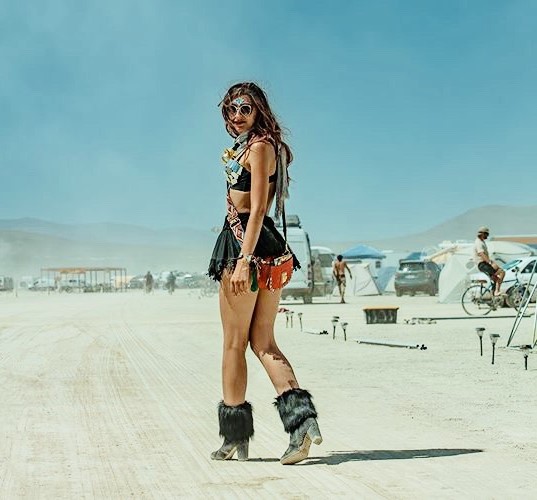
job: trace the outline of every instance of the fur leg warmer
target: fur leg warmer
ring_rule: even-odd
[[[219,428],[219,435],[229,442],[240,442],[250,439],[254,434],[252,407],[250,403],[246,402],[237,406],[228,406],[222,400],[218,406]]]
[[[313,403],[311,394],[306,390],[302,389],[291,389],[278,396],[274,404],[278,411],[286,432],[291,434],[296,430],[309,418],[317,418],[317,413]]]

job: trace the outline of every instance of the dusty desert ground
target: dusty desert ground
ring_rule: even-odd
[[[529,498],[537,495],[537,357],[530,355],[526,372],[522,352],[504,348],[513,320],[512,310],[501,310],[492,318],[439,320],[433,324],[408,324],[403,320],[418,317],[463,317],[461,306],[439,304],[431,297],[351,297],[346,305],[322,299],[311,305],[288,302],[284,306],[303,314],[304,328],[312,331],[329,330],[329,335],[301,333],[295,313],[292,329],[283,313],[277,316],[277,338],[292,363],[302,386],[314,393],[324,444],[312,448],[311,459],[296,466],[281,466],[277,459],[287,447],[287,438],[272,403],[275,393],[260,365],[249,351],[249,399],[254,407],[256,433],[248,462],[212,462],[208,454],[220,445],[215,407],[220,397],[220,360],[221,338],[216,296],[201,298],[198,291],[179,290],[172,296],[165,293],[65,294],[22,293],[0,296],[0,498],[292,498]],[[398,324],[366,325],[362,306],[379,304],[399,305]],[[358,344],[355,339],[375,339],[428,346],[426,350],[395,348]],[[334,341],[330,319],[335,313],[349,323],[346,343],[339,327]],[[490,332],[501,334],[495,365],[491,364]],[[532,328],[533,319],[524,319],[515,340],[523,341]],[[480,357],[476,326],[485,326],[484,357]]]

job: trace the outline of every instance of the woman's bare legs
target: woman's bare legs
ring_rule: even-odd
[[[317,412],[311,400],[311,394],[307,391],[300,389],[291,366],[276,344],[274,337],[274,325],[281,295],[281,291],[272,292],[264,290],[239,296],[232,295],[229,285],[229,275],[223,277],[220,293],[220,306],[222,322],[224,329],[223,382],[224,400],[219,407],[220,434],[224,437],[224,442],[220,449],[212,453],[211,458],[219,460],[228,460],[237,450],[240,460],[248,459],[248,443],[253,433],[253,423],[250,403],[245,402],[247,375],[245,350],[248,343],[265,368],[278,394],[275,402],[285,430],[290,434],[289,446],[279,461],[283,464],[295,464],[308,457],[311,443],[320,444],[322,439],[317,422]],[[240,439],[231,435],[240,427]]]
[[[311,443],[320,444],[322,439],[316,418],[317,414],[311,395],[308,391],[300,389],[292,368],[290,364],[279,349],[274,338],[274,324],[281,294],[281,290],[274,292],[259,290],[250,328],[250,346],[265,368],[278,394],[275,403],[285,430],[290,436],[289,446],[279,461],[285,465],[298,463],[307,458]]]
[[[249,339],[251,347],[253,351],[262,363],[278,394],[280,394],[287,390],[299,387],[291,365],[277,346],[274,336],[274,325],[281,294],[281,290],[277,290],[273,292],[263,289],[258,291],[257,300],[251,321]]]
[[[233,295],[229,285],[230,274],[226,272],[222,278],[219,294],[221,320],[223,327],[223,344],[222,377],[224,403],[229,406],[236,406],[245,402],[245,395],[247,383],[247,369],[245,355],[246,348],[248,344],[250,325],[256,303],[257,293],[249,292],[243,295]]]

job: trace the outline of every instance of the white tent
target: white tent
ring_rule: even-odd
[[[354,296],[381,295],[374,278],[370,272],[369,263],[357,263],[347,262],[352,274],[352,279],[347,276],[346,289],[346,295]],[[333,293],[334,296],[339,296],[339,291],[337,286],[336,286]]]
[[[439,279],[439,302],[444,303],[454,303],[461,300],[462,294],[471,281],[479,271],[473,260],[473,244],[460,244],[451,250],[451,254],[441,272]],[[517,258],[527,257],[532,255],[533,249],[526,245],[518,243],[503,241],[489,241],[487,245],[492,258],[500,263],[505,263]],[[486,279],[485,274],[482,278]]]
[[[442,303],[455,303],[460,301],[463,293],[470,281],[470,276],[471,272],[475,272],[475,264],[470,256],[463,254],[453,254],[443,267],[439,277],[439,285],[438,300]]]
[[[377,276],[375,277],[375,281],[379,290],[381,293],[390,292],[395,293],[395,288],[394,284],[395,280],[395,274],[398,268],[394,266],[385,266],[377,270]]]

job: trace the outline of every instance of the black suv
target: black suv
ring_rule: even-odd
[[[429,262],[414,260],[400,260],[399,268],[395,275],[395,281],[394,283],[396,295],[400,296],[406,293],[413,295],[419,290],[433,296],[438,292],[438,284],[440,269],[438,265],[433,262]]]

